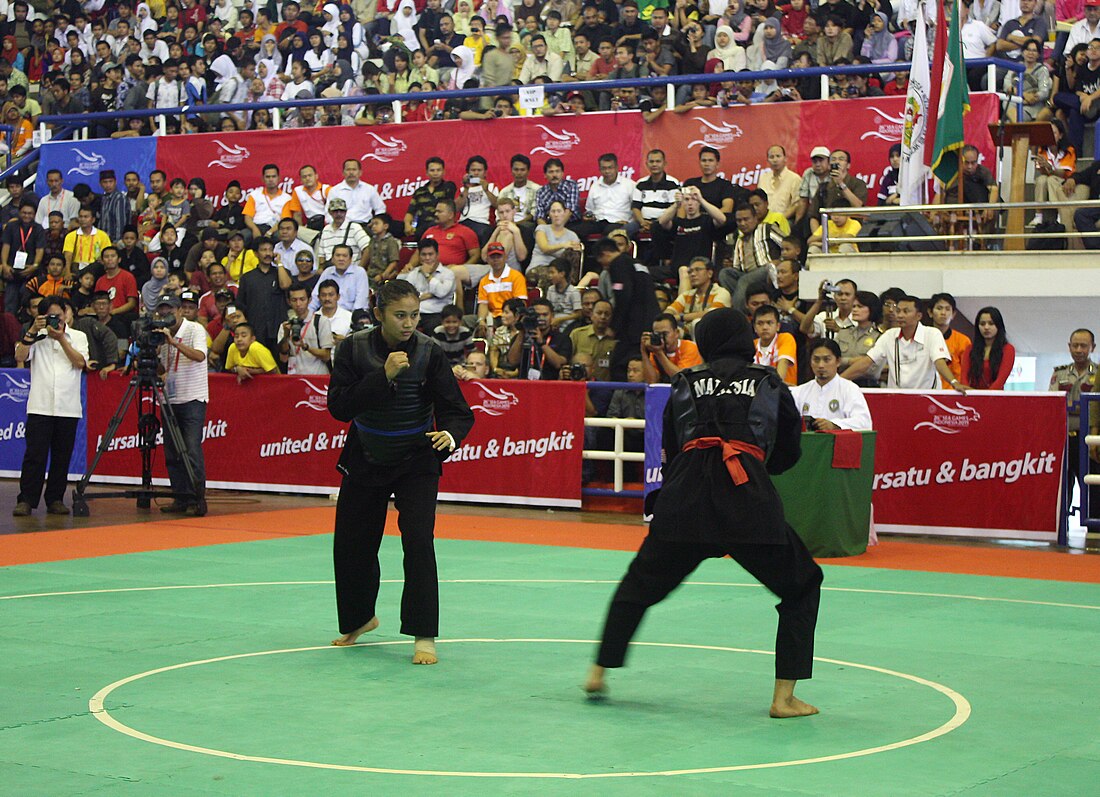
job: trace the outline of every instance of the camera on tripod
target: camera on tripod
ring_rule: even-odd
[[[533,332],[539,327],[539,319],[538,314],[534,308],[527,308],[518,315],[517,324],[526,332]]]
[[[133,362],[133,366],[142,377],[156,377],[159,360],[158,349],[165,341],[164,336],[158,330],[171,329],[175,322],[174,318],[145,317],[133,322],[131,326],[131,337],[136,348],[136,352]]]

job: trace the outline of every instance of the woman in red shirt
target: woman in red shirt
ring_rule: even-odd
[[[977,332],[972,347],[962,354],[961,364],[963,377],[969,388],[978,389],[1003,390],[1013,368],[1015,356],[1014,347],[1006,341],[1005,329],[1001,313],[996,307],[985,307],[978,311],[975,327]]]

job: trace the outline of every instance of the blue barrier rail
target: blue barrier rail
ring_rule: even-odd
[[[261,108],[287,110],[304,107],[380,104],[408,101],[466,99],[518,94],[522,86],[507,86],[411,93],[384,94],[301,100],[239,103],[215,105],[183,106],[165,109],[145,109],[120,112],[87,113],[78,115],[44,115],[39,118],[40,124],[73,124],[79,118],[79,127],[86,127],[89,123],[201,113],[224,113]],[[584,81],[544,84],[546,93],[592,90],[605,91],[617,88],[651,88],[655,86],[673,86],[748,80],[798,79],[826,75],[866,75],[887,72],[909,72],[913,66],[909,61],[882,65],[855,65],[749,72],[734,72],[611,80]],[[1026,69],[1022,64],[1001,59],[984,58],[966,61],[967,68],[995,66],[1021,73]],[[1022,80],[1018,89],[1018,97],[1022,103]]]

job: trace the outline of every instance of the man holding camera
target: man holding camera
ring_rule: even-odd
[[[682,370],[703,363],[696,344],[681,338],[679,326],[674,315],[667,313],[662,313],[655,318],[652,324],[652,332],[644,332],[641,337],[641,349],[644,380],[649,384],[671,382],[672,377]]]
[[[185,318],[180,299],[172,295],[161,296],[155,311],[155,321],[160,323],[154,331],[164,336],[164,342],[158,347],[159,371],[164,379],[165,393],[177,421],[184,444],[184,451],[177,451],[170,435],[164,434],[165,462],[175,499],[168,505],[161,507],[162,512],[200,516],[204,514],[205,472],[202,444],[208,400],[207,334],[201,325]],[[188,476],[183,457],[189,460],[195,479],[194,490]]]
[[[572,355],[572,345],[568,336],[552,327],[553,307],[547,299],[537,299],[517,323],[518,333],[513,339],[507,357],[509,367],[515,367],[518,363],[520,377],[532,380],[558,380],[560,369],[568,364]]]
[[[288,292],[290,308],[288,320],[281,325],[278,338],[280,359],[287,364],[287,374],[302,374],[328,375],[331,351],[334,345],[330,325],[320,325],[315,313],[309,309],[309,294],[304,286],[292,286]]]
[[[459,223],[471,229],[477,236],[479,245],[484,246],[493,230],[490,224],[490,212],[496,205],[500,189],[487,179],[487,160],[478,154],[468,159],[462,183],[454,199],[456,208],[460,213]]]
[[[811,233],[816,233],[820,226],[820,209],[840,206],[856,208],[862,207],[867,203],[868,189],[865,182],[849,173],[850,165],[850,156],[847,151],[838,149],[831,152],[829,158],[829,178],[822,182],[810,205],[810,216],[809,220]]]
[[[40,302],[37,316],[16,345],[16,361],[30,363],[31,385],[28,399],[24,457],[20,477],[20,492],[12,514],[17,517],[29,516],[37,506],[45,483],[45,498],[48,514],[67,515],[69,511],[63,500],[78,423],[83,414],[81,395],[81,375],[89,355],[88,339],[84,333],[69,326],[73,313],[67,299],[51,295]],[[47,481],[47,459],[49,470]]]

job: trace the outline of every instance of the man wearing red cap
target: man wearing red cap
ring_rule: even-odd
[[[485,337],[491,319],[499,319],[504,303],[510,299],[518,298],[526,301],[528,297],[526,280],[521,271],[509,268],[505,259],[506,249],[500,242],[490,242],[486,248],[486,258],[489,264],[489,272],[481,278],[478,288],[478,325],[477,336]]]
[[[1086,44],[1095,38],[1100,38],[1100,0],[1084,0],[1084,9],[1085,17],[1072,25],[1069,31],[1067,41],[1063,48],[1065,53],[1069,53],[1078,44]]]

